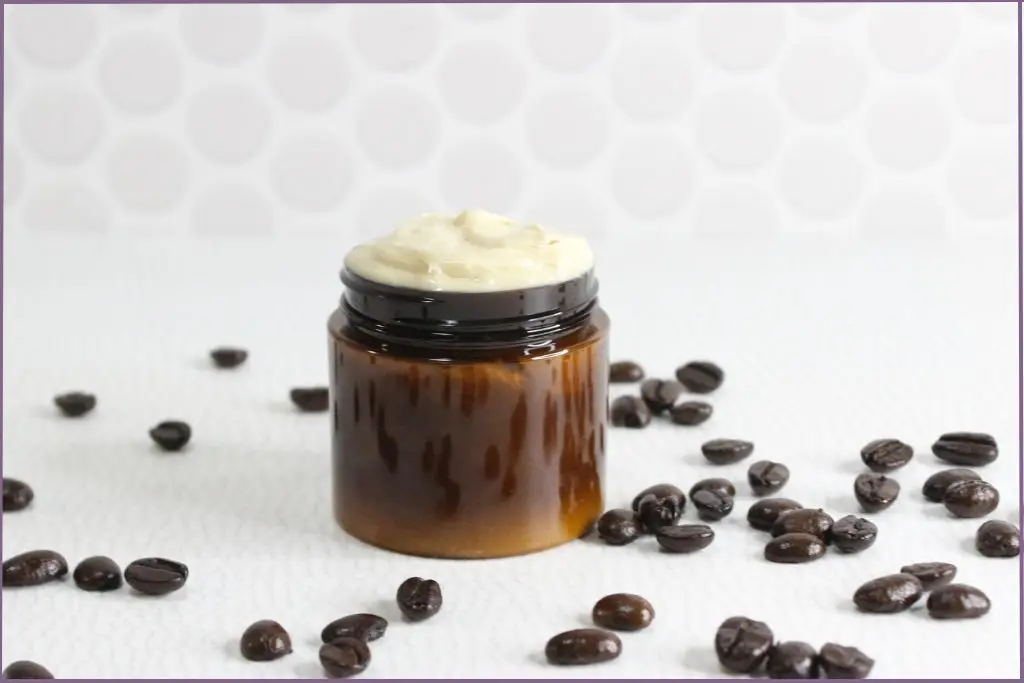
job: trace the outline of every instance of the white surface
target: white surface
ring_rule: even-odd
[[[873,677],[1017,677],[1019,673],[1019,562],[981,558],[970,546],[979,521],[953,520],[919,496],[923,479],[942,467],[927,448],[942,431],[968,429],[994,433],[1003,455],[983,473],[1002,490],[1003,501],[991,519],[1019,518],[1016,241],[829,243],[812,240],[717,242],[680,241],[660,249],[640,241],[597,244],[604,303],[613,318],[613,356],[641,360],[652,374],[666,375],[684,360],[710,357],[726,368],[726,385],[711,397],[717,412],[702,428],[653,427],[645,432],[613,430],[609,446],[609,506],[622,506],[644,486],[665,480],[687,488],[700,477],[723,474],[738,482],[736,513],[718,525],[714,545],[695,556],[662,556],[650,538],[621,549],[583,541],[532,557],[484,562],[426,561],[379,552],[345,537],[330,517],[328,416],[295,414],[288,404],[288,388],[326,380],[325,320],[339,293],[335,270],[345,244],[301,240],[187,245],[155,241],[27,240],[6,235],[4,256],[3,473],[31,482],[38,498],[28,511],[3,516],[3,557],[38,547],[57,549],[73,564],[89,554],[108,554],[124,565],[138,557],[163,554],[192,568],[186,588],[163,599],[87,594],[66,583],[3,593],[3,660],[37,659],[60,677],[286,677],[319,675],[315,648],[321,626],[347,612],[376,611],[393,621],[365,677],[704,677],[721,675],[711,649],[714,630],[723,619],[739,613],[768,621],[779,638],[854,644],[878,660]],[[881,436],[898,436],[918,449],[914,461],[896,475],[905,490],[894,508],[877,515],[879,541],[857,557],[834,554],[807,566],[773,566],[760,557],[766,536],[748,528],[743,517],[753,499],[743,482],[746,464],[717,469],[701,461],[699,444],[720,435],[754,440],[755,456],[786,462],[794,475],[782,494],[840,515],[857,512],[851,489],[862,444]],[[942,623],[927,619],[920,606],[905,614],[881,617],[855,614],[850,597],[860,583],[914,561],[948,560],[960,566],[959,579],[985,590],[993,600],[992,613],[976,622]],[[590,668],[556,669],[543,664],[543,644],[556,632],[581,626],[596,599],[619,590],[644,594],[658,611],[649,631],[623,635],[624,653],[616,662]],[[275,663],[247,663],[238,657],[236,641],[249,622],[275,618],[293,633],[295,653]],[[408,626],[395,617],[394,590],[412,574],[439,579],[445,594],[444,610],[429,622]],[[190,420],[196,435],[186,454],[155,453],[145,431],[169,416]],[[96,412],[80,422],[58,419],[50,400],[55,393],[74,389],[94,391],[100,399]],[[238,372],[216,372],[207,365],[206,350],[226,342],[249,347],[252,357]]]

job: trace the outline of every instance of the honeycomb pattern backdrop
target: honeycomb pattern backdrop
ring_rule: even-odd
[[[352,239],[384,231],[407,215],[429,210],[480,207],[600,238],[636,231],[749,236],[809,232],[842,236],[1012,234],[1016,227],[1016,7],[1012,4],[907,4],[239,5],[46,5],[4,7],[4,229],[49,234],[152,234],[184,237],[341,234]]]

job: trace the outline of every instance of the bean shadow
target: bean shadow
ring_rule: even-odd
[[[312,661],[307,661],[299,663],[294,670],[296,678],[309,679],[322,679],[326,677],[323,669],[319,663]]]
[[[715,677],[720,677],[724,674],[730,673],[723,668],[720,664],[713,648],[707,647],[695,647],[687,650],[684,654],[682,662],[688,669],[704,674]]]
[[[837,519],[848,514],[859,514],[862,512],[859,504],[852,493],[843,495],[829,496],[825,498],[825,510],[830,514]],[[813,508],[816,506],[807,503],[806,507]]]
[[[224,652],[229,659],[237,659],[241,658],[239,647],[240,647],[238,639],[232,639],[224,641]]]
[[[547,667],[549,663],[546,657],[543,653],[539,652],[531,652],[527,658],[532,663]]]
[[[966,552],[972,555],[980,555],[976,547],[976,542],[973,536],[969,538],[964,538],[961,542],[961,548]]]

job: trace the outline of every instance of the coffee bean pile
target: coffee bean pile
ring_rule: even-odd
[[[906,611],[921,599],[925,593],[930,593],[925,605],[929,614],[933,619],[974,619],[983,616],[989,612],[991,605],[989,598],[981,590],[969,585],[951,583],[957,572],[956,566],[946,563],[921,563],[904,567],[900,573],[887,575],[866,582],[855,591],[853,601],[857,608],[864,612],[890,614]]]
[[[651,603],[640,595],[620,593],[608,595],[598,600],[592,609],[592,618],[597,628],[578,628],[559,633],[549,639],[545,647],[545,657],[549,663],[564,666],[572,666],[594,664],[610,661],[618,658],[622,651],[622,640],[612,631],[635,632],[648,628],[654,620],[655,611]]]
[[[693,361],[677,368],[674,379],[647,378],[643,367],[632,361],[621,361],[610,364],[609,379],[611,383],[632,383],[641,382],[638,395],[624,395],[613,400],[610,409],[610,420],[612,425],[637,429],[647,427],[656,416],[667,416],[672,423],[684,426],[695,426],[706,422],[713,414],[713,406],[702,400],[679,400],[687,392],[701,395],[711,393],[720,387],[724,380],[724,372],[715,364],[708,361]]]
[[[81,590],[92,592],[107,592],[119,589],[125,582],[137,595],[160,596],[174,592],[184,587],[189,575],[188,567],[181,562],[155,557],[142,558],[131,562],[122,572],[116,561],[104,556],[93,556],[82,560],[75,568],[72,574],[73,583]],[[69,571],[69,565],[64,556],[57,552],[45,549],[25,552],[5,560],[2,565],[2,584],[4,588],[21,588],[41,585],[65,579]]]

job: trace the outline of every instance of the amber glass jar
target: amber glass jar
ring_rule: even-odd
[[[486,558],[518,555],[557,546],[585,534],[602,511],[608,376],[607,335],[610,320],[597,303],[597,281],[592,271],[565,283],[499,292],[430,292],[386,286],[343,271],[344,297],[329,321],[332,378],[334,511],[337,521],[349,534],[376,546],[421,557]]]

